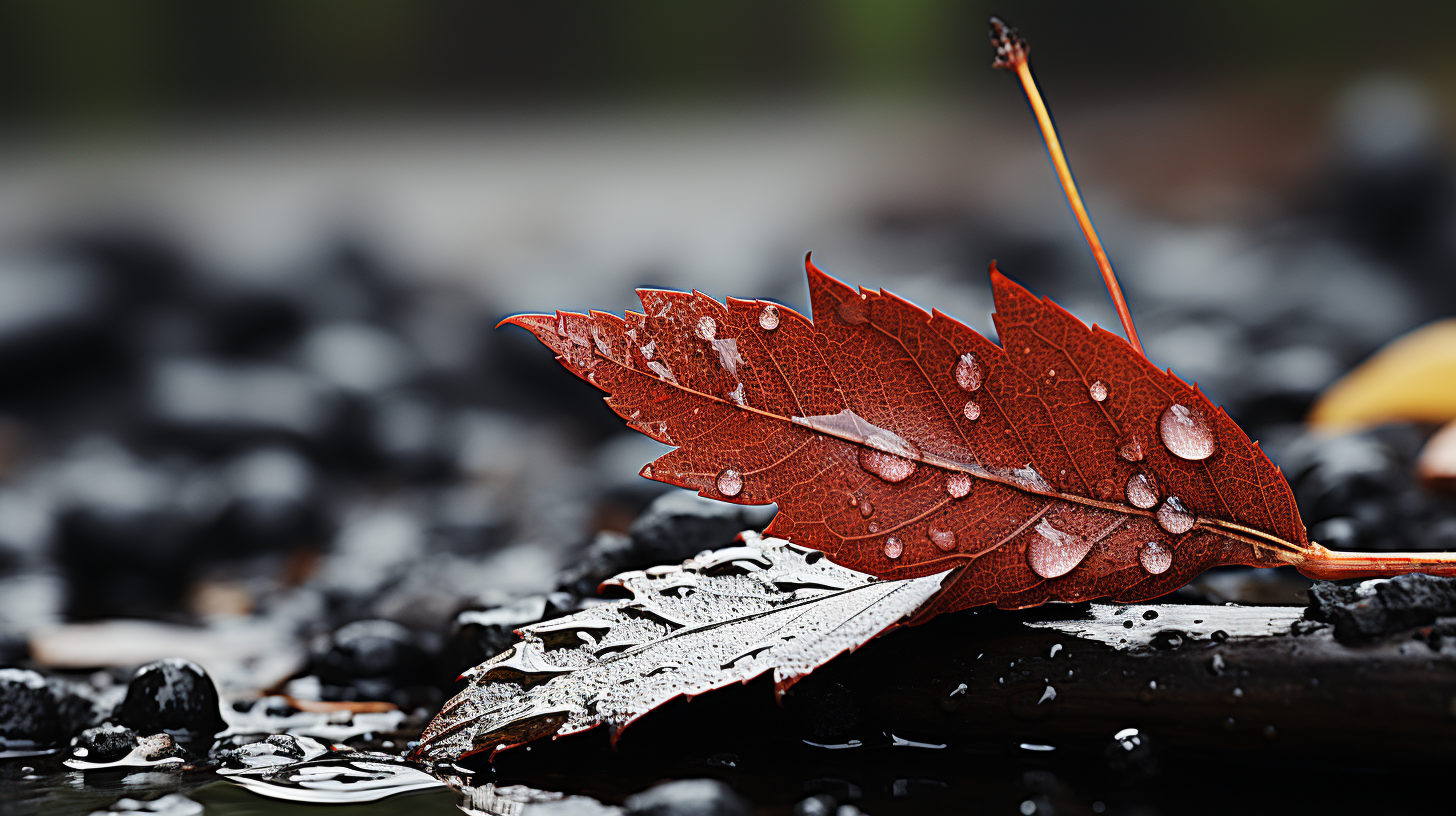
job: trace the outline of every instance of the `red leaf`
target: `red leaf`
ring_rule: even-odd
[[[1308,543],[1292,494],[1278,469],[1220,408],[1169,372],[1159,370],[1120,337],[1086,325],[1047,299],[1039,299],[991,268],[1000,347],[945,314],[924,311],[890,293],[851,289],[806,262],[814,320],[769,302],[729,299],[725,306],[702,294],[639,290],[645,313],[526,315],[507,320],[536,333],[564,365],[608,393],[608,404],[638,430],[677,448],[643,469],[642,475],[726,501],[780,506],[768,533],[822,551],[839,564],[887,578],[914,577],[959,567],[920,617],[990,602],[1007,609],[1106,596],[1129,602],[1167,594],[1212,565],[1302,563],[1322,548]]]

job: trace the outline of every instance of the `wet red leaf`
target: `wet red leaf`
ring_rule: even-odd
[[[992,602],[1006,609],[1100,597],[1140,601],[1172,591],[1203,570],[1222,564],[1299,564],[1312,553],[1292,495],[1279,470],[1224,412],[1170,372],[1160,370],[1118,336],[1085,324],[1046,298],[1038,298],[991,268],[999,346],[943,313],[925,311],[890,293],[852,289],[806,263],[814,320],[766,301],[729,299],[725,305],[699,293],[640,290],[644,313],[527,315],[507,320],[536,333],[566,367],[608,393],[607,403],[634,428],[676,448],[643,469],[643,476],[739,504],[778,503],[779,511],[767,533],[819,550],[845,566],[887,578],[908,578],[959,568],[920,616]]]

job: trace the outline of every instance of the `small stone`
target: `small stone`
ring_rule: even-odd
[[[110,723],[103,724],[86,730],[72,740],[73,749],[84,749],[86,754],[76,754],[83,757],[90,762],[106,762],[121,758],[131,751],[138,743],[138,735],[132,729]]]

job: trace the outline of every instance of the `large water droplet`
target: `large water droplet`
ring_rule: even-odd
[[[884,546],[884,552],[886,556],[892,559],[897,559],[903,554],[903,544],[896,536],[890,536],[885,539]]]
[[[717,323],[712,317],[706,316],[702,316],[697,322],[695,331],[698,337],[705,341],[710,341],[716,338]]]
[[[982,386],[982,372],[977,359],[973,353],[968,352],[960,356],[954,371],[955,380],[960,388],[967,391],[976,391]]]
[[[777,309],[774,305],[770,304],[764,307],[760,312],[758,316],[758,322],[761,328],[766,331],[772,331],[778,328],[780,322],[780,318]]]
[[[963,412],[966,418],[973,421],[978,419],[981,414],[981,410],[979,404],[974,400],[969,400],[964,404]]]
[[[915,461],[866,446],[859,449],[859,464],[867,471],[889,482],[900,482],[912,475],[916,469],[917,465]]]
[[[1159,525],[1167,532],[1175,535],[1185,533],[1194,527],[1195,517],[1193,512],[1183,504],[1177,496],[1169,496],[1158,509],[1156,513],[1156,519]]]
[[[1094,401],[1101,402],[1107,399],[1108,393],[1108,386],[1103,382],[1099,380],[1093,382],[1089,387],[1089,395]]]
[[[1157,575],[1166,571],[1170,568],[1173,558],[1173,551],[1158,541],[1149,541],[1139,550],[1139,560],[1144,569],[1151,574]]]
[[[928,527],[927,534],[932,543],[940,549],[947,552],[953,550],[956,544],[956,533],[947,526],[939,522],[935,522]]]
[[[867,518],[874,513],[874,507],[871,501],[867,499],[859,501],[859,509],[862,517]]]
[[[1035,535],[1027,550],[1027,560],[1033,571],[1043,578],[1056,578],[1069,572],[1084,560],[1092,546],[1091,542],[1081,537],[1053,527],[1044,517],[1035,528]]]
[[[1130,476],[1126,484],[1125,493],[1130,504],[1142,509],[1150,509],[1158,503],[1159,497],[1157,484],[1150,475],[1140,471]]]
[[[723,470],[717,477],[716,484],[719,493],[727,497],[737,496],[743,490],[743,478],[741,473],[731,468]]]
[[[947,493],[953,498],[962,498],[970,493],[972,486],[972,481],[970,477],[962,473],[953,473],[947,478],[946,487]]]
[[[1158,425],[1162,441],[1169,451],[1180,458],[1197,461],[1210,457],[1215,450],[1215,441],[1212,427],[1202,411],[1173,403],[1163,414]]]
[[[1131,462],[1141,461],[1144,457],[1144,449],[1140,439],[1135,435],[1129,433],[1124,435],[1118,442],[1118,455],[1125,460]]]

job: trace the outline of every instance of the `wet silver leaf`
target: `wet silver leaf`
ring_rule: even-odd
[[[605,582],[628,590],[633,598],[602,604],[568,617],[521,628],[521,642],[464,674],[470,685],[448,703],[425,731],[414,758],[434,762],[451,761],[468,754],[507,748],[551,735],[567,735],[607,724],[614,740],[622,727],[674,697],[696,695],[772,671],[778,692],[842,652],[853,650],[897,623],[938,591],[947,572],[915,579],[884,581],[832,563],[817,553],[781,540],[744,532],[738,546],[702,554],[681,564],[625,573]]]

